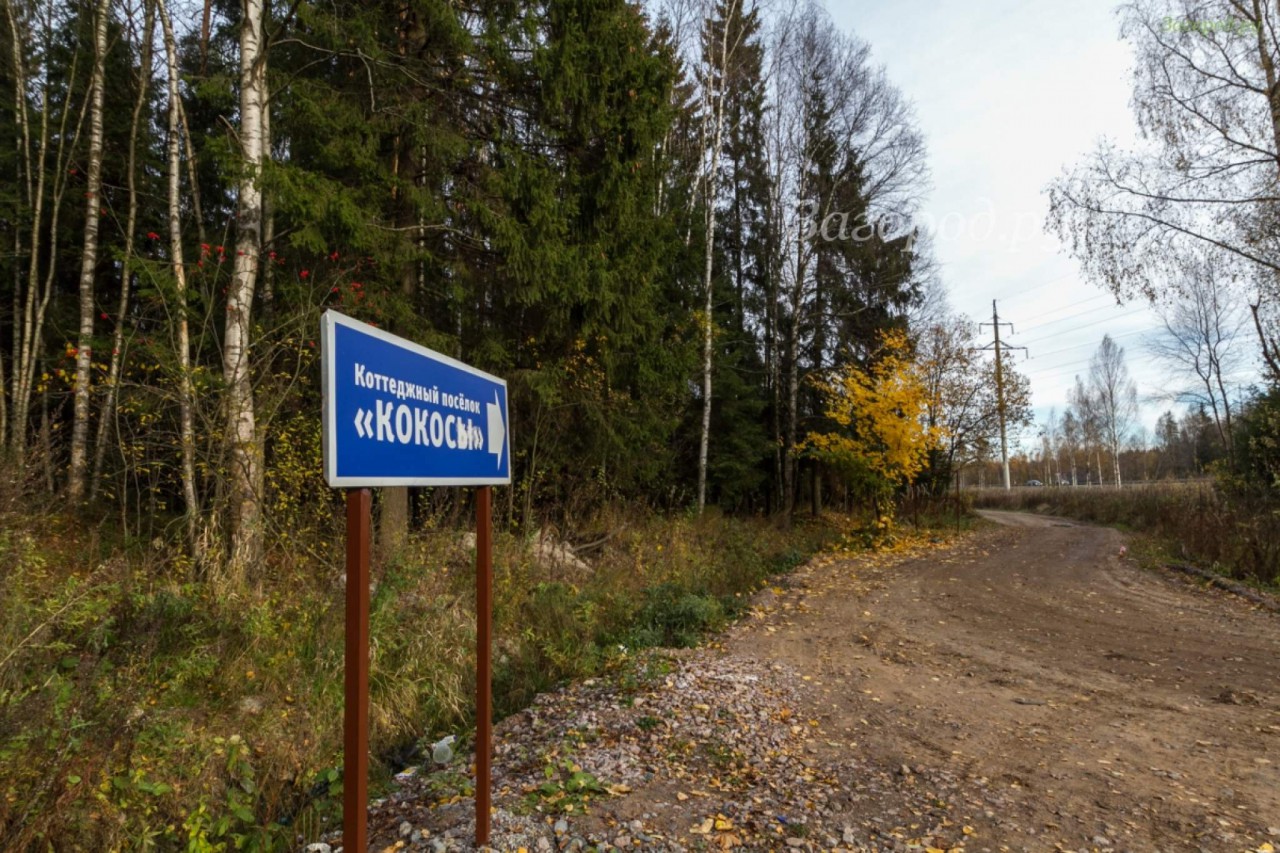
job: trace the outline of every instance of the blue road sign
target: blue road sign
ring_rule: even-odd
[[[324,461],[326,482],[332,487],[482,485],[495,485],[511,483],[506,382],[451,358],[330,310],[321,317],[321,338]]]

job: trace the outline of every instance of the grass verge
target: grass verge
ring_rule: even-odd
[[[0,718],[0,849],[184,849],[190,851],[291,849],[333,825],[340,812],[343,642],[343,587],[339,541],[296,544],[274,556],[253,587],[227,596],[158,551],[100,542],[95,531],[68,520],[8,514],[0,523]],[[831,542],[839,531],[830,523],[801,524],[786,533],[765,522],[706,515],[673,518],[611,508],[590,526],[604,532],[587,565],[551,557],[528,538],[500,532],[495,547],[495,703],[500,716],[515,711],[555,684],[599,672],[626,649],[691,645],[741,612],[753,590]],[[371,735],[375,787],[437,737],[472,730],[474,554],[463,532],[435,527],[412,538],[398,553],[375,561],[372,603]]]

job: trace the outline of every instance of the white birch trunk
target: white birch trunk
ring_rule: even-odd
[[[32,34],[24,29],[12,3],[4,3],[11,39],[11,53],[13,62],[16,120],[21,132],[19,159],[24,168],[25,201],[30,213],[30,240],[26,250],[28,261],[25,281],[15,280],[14,303],[14,344],[11,368],[13,419],[9,446],[15,464],[21,470],[24,466],[31,391],[29,363],[35,358],[32,350],[35,296],[39,272],[38,261],[39,239],[45,189],[44,161],[47,149],[48,110],[40,110],[40,136],[34,162],[26,104],[29,85],[24,61],[26,45]],[[17,260],[24,253],[20,243],[20,232],[15,228],[15,267],[21,267]]]
[[[788,365],[788,405],[784,451],[784,504],[786,517],[789,522],[795,511],[798,491],[798,469],[796,455],[798,440],[798,403],[800,344],[806,279],[808,271],[809,251],[806,245],[806,237],[802,228],[797,228],[795,239],[795,272],[789,296],[790,300],[791,322],[786,350]],[[804,163],[802,159],[798,166],[797,197],[803,198],[806,191]]]
[[[70,112],[64,109],[60,116],[56,134],[52,188],[48,186],[46,166],[51,142],[49,109],[40,110],[40,129],[34,157],[30,153],[29,132],[24,100],[19,109],[24,132],[24,153],[20,159],[26,166],[31,235],[25,291],[20,298],[15,293],[15,357],[11,369],[13,392],[13,427],[10,433],[10,449],[19,472],[25,465],[26,438],[37,369],[43,345],[43,327],[56,276],[58,253],[50,252],[42,275],[40,233],[56,234],[66,186],[69,154],[76,150],[90,99],[85,97],[74,128],[68,128]],[[35,38],[31,31],[21,30],[11,2],[5,4],[13,40],[15,79],[24,99],[28,84],[22,60],[24,46]],[[46,18],[40,23],[46,35],[54,28],[53,7],[51,3],[45,10]],[[45,63],[42,102],[48,104],[50,65]],[[47,200],[50,222],[46,229],[43,222]],[[75,77],[78,54],[73,60],[71,77]],[[36,176],[33,189],[29,180],[32,173]]]
[[[190,363],[190,342],[184,256],[181,234],[181,162],[180,81],[176,43],[169,15],[164,0],[158,0],[157,7],[162,26],[166,60],[168,87],[167,170],[167,214],[170,257],[177,301],[176,322],[176,346],[178,359],[181,460],[181,476],[188,544],[193,558],[198,565],[202,559],[198,520],[200,506],[196,485],[195,458],[194,399]]]
[[[27,79],[18,20],[12,2],[4,4],[9,31],[13,73],[15,133],[14,139],[16,168],[20,173],[18,182],[23,201],[29,205],[33,197],[30,151],[30,131],[27,119],[26,104]],[[14,383],[12,387],[6,387],[4,377],[0,375],[0,407],[4,422],[0,427],[0,447],[11,447],[10,441],[7,400],[10,394],[17,401],[17,367],[20,362],[20,337],[16,322],[21,314],[23,283],[21,258],[24,252],[23,234],[20,221],[13,225],[14,279],[13,283],[12,310],[14,325],[10,367]]]
[[[104,72],[107,47],[107,25],[109,17],[109,0],[100,0],[95,6],[93,63],[90,81],[89,139],[85,199],[85,216],[79,287],[79,322],[74,389],[74,403],[67,490],[68,499],[75,504],[82,501],[86,492],[86,477],[88,466],[88,444],[92,374],[92,343],[95,327],[95,287],[99,248],[103,143]]]
[[[236,255],[228,295],[224,338],[223,369],[226,388],[226,429],[228,444],[227,494],[228,506],[228,581],[236,587],[261,557],[263,545],[261,494],[262,456],[257,436],[250,361],[251,312],[261,253],[262,195],[259,179],[264,157],[262,114],[264,107],[266,60],[263,41],[264,0],[242,0],[243,18],[240,30],[240,136],[242,171],[237,187]]]
[[[699,451],[697,508],[700,515],[705,507],[712,406],[714,356],[714,293],[713,268],[718,186],[718,171],[723,141],[724,109],[728,83],[727,72],[730,50],[728,42],[730,29],[736,10],[736,3],[728,9],[720,41],[719,69],[719,85],[714,94],[715,102],[712,118],[710,161],[706,184],[707,205],[703,286],[704,290],[703,355],[703,404]],[[710,85],[710,73],[704,87]]]
[[[133,247],[138,211],[138,196],[136,184],[137,158],[137,146],[142,110],[148,99],[154,25],[154,12],[152,3],[145,3],[141,50],[141,69],[138,75],[138,95],[132,110],[127,159],[127,206],[124,253],[121,264],[121,291],[117,306],[116,323],[112,338],[112,352],[105,384],[106,392],[99,419],[89,486],[90,501],[96,499],[103,474],[107,442],[115,412],[123,360],[125,322],[130,300],[130,284],[132,273]]]
[[[801,328],[800,313],[802,309],[803,280],[806,270],[804,264],[797,266],[796,279],[792,292],[792,317],[786,349],[787,369],[787,406],[786,429],[784,440],[783,475],[784,487],[783,506],[786,519],[790,520],[795,511],[797,491],[797,471],[795,450],[798,438],[799,339]]]
[[[266,86],[266,81],[264,75],[262,91],[262,104],[261,117],[263,154],[264,160],[270,160],[272,143],[270,105],[270,94]],[[263,221],[260,251],[272,251],[275,238],[274,211],[270,198],[264,196],[262,200],[262,215]],[[261,268],[261,283],[264,314],[269,313],[274,301],[274,264],[266,263]]]
[[[186,164],[188,175],[188,185],[193,211],[193,215],[196,223],[198,240],[202,245],[209,242],[206,234],[197,171],[197,159],[186,116],[183,102],[178,100],[178,110],[182,127],[182,132],[186,155]]]
[[[1113,469],[1115,485],[1117,489],[1121,488],[1122,484],[1120,462],[1120,443],[1118,437],[1113,437],[1112,442],[1112,453]]]

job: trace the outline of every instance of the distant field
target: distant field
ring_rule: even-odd
[[[1024,504],[1034,501],[1042,501],[1061,492],[1102,493],[1114,493],[1118,490],[1112,485],[1068,485],[1056,486],[1050,485],[1032,486],[1015,484],[1007,492],[1001,485],[966,488],[965,492],[977,500],[998,499],[1003,497]],[[1152,492],[1172,494],[1218,488],[1213,478],[1204,477],[1198,479],[1125,482],[1120,490],[1125,493],[1136,492]]]

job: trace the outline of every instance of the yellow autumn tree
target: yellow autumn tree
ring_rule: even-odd
[[[817,382],[823,396],[825,417],[837,428],[829,432],[812,432],[805,438],[805,449],[843,476],[850,488],[877,503],[897,487],[911,481],[924,468],[930,450],[942,439],[942,430],[926,426],[927,387],[922,369],[913,361],[905,332],[882,331],[878,356],[866,370],[851,364]]]

